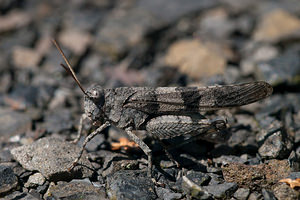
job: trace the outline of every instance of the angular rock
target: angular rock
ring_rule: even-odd
[[[184,191],[187,195],[197,199],[211,199],[212,197],[212,195],[207,192],[204,188],[195,183],[185,176],[183,176],[182,179],[182,187]]]
[[[178,67],[181,72],[186,74],[193,78],[198,78],[210,76],[218,74],[223,74],[225,70],[226,64],[226,60],[223,55],[218,53],[214,49],[214,44],[204,43],[199,40],[195,39],[190,39],[188,40],[181,40],[176,42],[170,46],[166,55],[165,60],[166,65]]]
[[[28,115],[25,114],[20,112],[16,112],[8,109],[0,108],[0,125],[1,123],[0,130],[0,137],[4,139],[6,139],[12,136],[20,134],[25,132],[31,129],[32,124],[31,119]]]
[[[229,199],[234,193],[237,190],[238,186],[236,183],[228,183],[226,182],[221,184],[215,185],[203,186],[203,187],[208,193],[212,194],[214,198],[221,199]]]
[[[108,176],[107,181],[107,192],[110,199],[139,199],[144,200],[153,199],[157,198],[155,192],[154,184],[145,171],[131,170],[127,170],[123,171],[120,171]]]
[[[247,200],[247,199],[250,194],[250,189],[246,188],[240,188],[238,189],[237,189],[233,196],[238,200]]]
[[[278,184],[273,188],[273,192],[275,196],[278,200],[299,200],[300,196],[300,192],[296,190],[291,188],[291,187],[286,184],[282,183],[279,184]]]
[[[8,192],[16,187],[17,187],[18,183],[18,179],[11,168],[3,165],[0,165],[0,196]]]
[[[79,177],[89,177],[92,175],[92,171],[89,169],[92,169],[91,163],[87,160],[87,155],[84,153],[79,161],[79,165],[75,167],[72,171],[68,171],[68,169],[77,156],[80,150],[78,146],[62,140],[63,139],[52,137],[46,137],[36,141],[30,145],[26,145],[12,149],[11,152],[15,159],[26,169],[32,171],[38,171],[47,179],[51,181],[69,180],[70,178]]]
[[[24,186],[28,188],[33,187],[35,187],[43,185],[45,183],[45,179],[43,175],[40,173],[36,173],[32,175],[31,175],[28,180],[25,184]]]
[[[293,144],[289,138],[287,136],[282,130],[278,130],[280,131],[277,131],[267,138],[258,150],[259,154],[264,158],[275,159],[275,158],[282,159],[289,155],[292,149],[293,145]]]
[[[278,9],[272,11],[268,13],[264,16],[263,17],[258,25],[258,26],[254,33],[254,39],[258,41],[275,42],[277,42],[284,38],[293,36],[293,34],[297,34],[297,31],[299,34],[300,28],[300,22],[299,18],[296,17],[283,10]]]
[[[226,156],[228,155],[222,155],[222,156],[217,158],[213,158],[213,162],[223,165],[225,165],[229,163],[239,163],[243,164],[247,162],[247,160],[243,158],[236,156],[230,155]]]
[[[99,188],[94,186],[90,181],[80,180],[74,180],[70,182],[58,182],[57,185],[53,184],[50,184],[50,186],[44,196],[44,200],[49,198],[54,199],[64,199],[68,200],[75,199],[88,199],[92,200],[103,199],[107,199],[104,189],[105,188]]]
[[[274,194],[270,191],[267,190],[263,188],[262,190],[262,194],[265,200],[277,200],[277,199]]]
[[[189,171],[186,176],[187,178],[196,184],[200,186],[207,185],[211,179],[211,177],[209,175],[202,172],[196,171]]]
[[[176,193],[169,189],[164,188],[160,187],[157,187],[156,192],[158,196],[158,198],[166,200],[177,200],[182,199],[183,195],[184,194],[179,193]]]
[[[296,78],[298,77],[300,73],[300,62],[298,58],[299,58],[299,47],[294,47],[289,49],[279,56],[275,58],[268,61],[258,63],[256,66],[255,70],[255,74],[258,79],[264,80],[273,85],[277,85],[283,83],[296,84],[300,81]]]
[[[252,192],[249,196],[248,200],[264,200],[263,195],[260,193],[256,192]]]

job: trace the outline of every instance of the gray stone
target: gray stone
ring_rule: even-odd
[[[64,199],[68,200],[75,199],[85,199],[94,200],[103,199],[107,199],[105,193],[104,188],[99,188],[94,186],[91,182],[87,181],[78,180],[74,180],[71,182],[58,182],[56,186],[53,182],[48,189],[44,196],[44,200],[50,197],[52,199]]]
[[[15,188],[18,184],[18,180],[13,171],[11,168],[6,166],[0,165],[0,196],[6,193]]]
[[[204,0],[200,1],[196,0],[188,0],[183,4],[181,0],[166,0],[162,1],[158,0],[150,0],[152,1],[144,0],[140,0],[137,5],[137,7],[142,8],[147,11],[151,13],[153,15],[160,21],[164,22],[164,24],[171,23],[183,16],[190,13],[207,9],[213,7],[218,2],[214,0]],[[163,12],[161,12],[161,8],[165,8]]]
[[[139,199],[141,200],[156,199],[154,184],[145,171],[130,170],[126,170],[124,171],[120,171],[108,176],[107,181],[107,192],[110,199]]]
[[[262,190],[262,194],[264,198],[264,200],[276,200],[276,198],[274,194],[270,191],[267,190],[263,188]]]
[[[238,200],[247,200],[248,197],[250,193],[250,189],[246,188],[239,188],[234,194],[234,198],[236,198]]]
[[[31,129],[32,123],[31,125],[31,120],[29,116],[23,113],[18,112],[7,109],[0,108],[0,125],[1,123],[0,130],[0,138],[2,138],[6,139],[11,136],[17,135],[25,132]]]
[[[39,171],[47,180],[54,181],[67,180],[73,177],[88,177],[92,175],[92,171],[90,170],[92,167],[90,162],[88,161],[86,153],[84,153],[79,161],[79,165],[69,172],[68,169],[77,156],[80,150],[78,146],[62,140],[63,139],[52,137],[47,137],[38,140],[33,143],[29,145],[26,145],[12,149],[11,152],[15,159],[26,169],[32,171]]]
[[[248,200],[263,200],[263,198],[262,194],[261,194],[257,192],[252,192],[249,196]]]
[[[28,180],[25,184],[24,186],[28,188],[33,187],[35,187],[43,185],[45,183],[45,179],[41,173],[36,173],[32,175],[31,175]]]
[[[215,185],[203,186],[203,187],[206,191],[214,196],[214,198],[218,198],[227,199],[233,195],[236,190],[237,190],[238,186],[236,183],[232,183],[224,182],[226,183]]]
[[[261,146],[258,151],[261,157],[262,156],[264,158],[268,158],[270,159],[275,158],[282,159],[289,155],[293,146],[293,144],[289,138],[287,136],[282,130],[281,130],[274,132],[272,135],[267,138]]]
[[[96,37],[95,46],[98,51],[106,54],[113,58],[118,58],[118,56],[122,54],[128,50],[128,48],[136,45],[142,41],[146,33],[150,30],[157,26],[161,22],[158,20],[153,18],[151,14],[144,10],[135,8],[125,11],[118,11],[112,12],[107,18],[103,25],[99,29]]]
[[[281,84],[284,83],[297,84],[298,82],[297,76],[299,76],[300,72],[300,68],[299,51],[293,48],[288,50],[281,55],[273,59],[266,62],[262,62],[258,64],[257,65],[255,72],[258,79],[264,80],[273,85]]]
[[[300,192],[294,189],[293,189],[288,185],[284,183],[280,183],[282,184],[278,184],[273,187],[273,192],[275,196],[278,200],[299,200],[300,196]]]
[[[229,163],[235,162],[236,163],[241,163],[243,164],[247,162],[247,160],[242,158],[238,156],[230,155],[226,156],[228,155],[222,155],[222,156],[217,158],[213,158],[213,162],[223,165],[225,165]]]
[[[224,9],[221,9],[217,10],[213,10],[212,12],[208,12],[201,20],[199,30],[200,35],[206,36],[207,37],[219,39],[223,39],[228,38],[229,35],[234,31],[235,27],[235,23],[231,20],[228,18],[228,14]]]

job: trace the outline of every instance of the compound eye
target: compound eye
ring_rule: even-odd
[[[93,90],[92,93],[93,98],[99,98],[99,94],[100,95],[98,91],[97,90]]]

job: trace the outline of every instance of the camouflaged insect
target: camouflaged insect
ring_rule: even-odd
[[[84,98],[84,108],[85,112],[81,117],[77,140],[80,138],[82,130],[82,123],[85,118],[89,118],[99,128],[87,136],[84,142],[80,153],[70,169],[76,165],[82,154],[84,147],[93,137],[101,132],[108,126],[113,125],[121,129],[125,130],[129,137],[136,142],[148,157],[148,174],[151,175],[152,169],[152,153],[150,148],[140,139],[133,133],[133,130],[145,130],[154,138],[158,140],[189,134],[193,136],[198,136],[205,140],[216,142],[221,142],[227,139],[229,135],[221,130],[226,129],[226,120],[221,118],[211,120],[206,118],[199,114],[200,112],[241,106],[258,101],[271,95],[273,88],[267,83],[262,81],[231,85],[214,86],[204,87],[159,87],[155,88],[145,87],[123,87],[112,89],[105,89],[98,85],[90,87],[88,90],[84,90],[77,79],[71,67],[57,43],[53,41],[63,56],[68,66],[62,65],[73,77],[85,95]]]

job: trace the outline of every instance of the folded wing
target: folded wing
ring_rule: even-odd
[[[255,102],[271,95],[273,89],[268,83],[261,81],[255,82],[232,85],[202,87],[166,87],[150,88],[146,90],[138,90],[131,96],[127,99],[123,106],[136,109],[151,114],[182,114],[197,113],[203,111],[213,110],[241,106]]]

